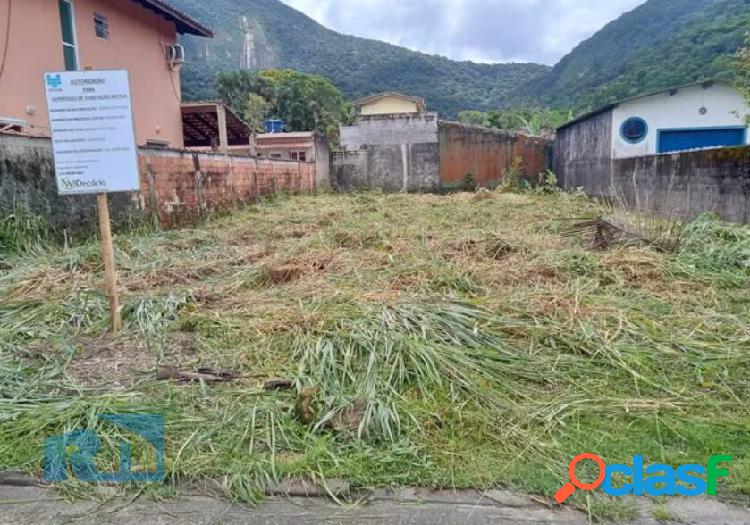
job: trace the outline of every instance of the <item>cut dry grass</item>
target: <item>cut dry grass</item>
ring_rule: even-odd
[[[750,317],[748,229],[722,224],[709,215],[681,229],[681,247],[675,253],[635,242],[595,252],[585,239],[565,237],[560,218],[606,216],[597,203],[573,194],[495,193],[492,199],[477,200],[474,195],[367,195],[283,197],[210,221],[200,228],[116,237],[126,328],[118,337],[103,336],[108,324],[99,246],[94,242],[64,249],[21,250],[4,255],[0,283],[0,467],[41,471],[44,438],[79,426],[103,433],[102,468],[114,469],[119,431],[96,417],[102,413],[151,411],[165,414],[167,479],[198,478],[210,489],[246,501],[257,501],[267,485],[286,477],[347,478],[357,486],[417,484],[435,487],[507,487],[551,497],[564,481],[568,460],[582,452],[598,452],[608,461],[627,462],[635,453],[657,462],[702,463],[713,453],[735,454],[731,476],[720,490],[726,498],[750,496]],[[244,378],[223,385],[179,384],[155,379],[158,364],[235,371]],[[595,494],[574,500],[598,517],[627,517],[633,509]],[[264,378],[291,377],[297,386],[293,391],[265,392]],[[147,467],[153,459],[136,443],[136,463]],[[81,495],[82,486],[68,484],[68,494]]]

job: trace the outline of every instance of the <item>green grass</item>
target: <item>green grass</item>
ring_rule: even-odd
[[[43,218],[33,215],[20,206],[10,209],[0,208],[0,267],[6,257],[21,253],[27,253],[40,252],[51,245],[54,237],[50,227]]]
[[[114,471],[118,430],[96,418],[102,413],[147,411],[165,414],[168,487],[147,487],[154,496],[172,495],[172,482],[186,478],[204,480],[208,490],[244,501],[258,501],[267,485],[288,477],[346,478],[358,487],[414,485],[481,489],[500,486],[549,497],[565,482],[568,461],[581,452],[597,452],[608,462],[627,462],[637,453],[652,462],[703,463],[713,454],[734,454],[731,475],[719,488],[722,498],[746,502],[750,496],[750,316],[748,228],[725,225],[708,215],[682,229],[682,248],[671,254],[636,245],[591,252],[585,240],[564,237],[560,217],[597,217],[602,211],[596,203],[576,194],[499,194],[479,203],[469,193],[447,196],[366,194],[280,197],[184,230],[116,236],[126,329],[116,337],[106,335],[107,309],[98,244],[7,253],[0,286],[0,467],[41,472],[44,438],[73,428],[94,428],[104,435],[101,466]],[[237,371],[245,378],[231,383],[182,385],[153,379],[159,363],[192,370],[204,367]],[[634,511],[630,504],[597,494],[575,496],[571,503],[599,518],[628,518]],[[289,377],[297,384],[293,391],[265,393],[263,379]],[[154,462],[147,448],[136,443],[134,464],[146,468]],[[71,481],[62,490],[71,497],[100,494]],[[310,395],[310,419],[299,418],[299,393]]]

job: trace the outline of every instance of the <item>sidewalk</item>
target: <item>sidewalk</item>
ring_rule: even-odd
[[[100,502],[83,501],[72,504],[64,502],[53,490],[35,487],[0,486],[0,525],[20,523],[31,525],[75,523],[85,525],[128,525],[135,523],[160,525],[195,524],[201,525],[228,524],[278,525],[347,524],[389,525],[393,524],[416,525],[491,524],[495,525],[534,524],[582,525],[589,522],[586,516],[570,509],[554,510],[530,498],[505,491],[475,492],[439,492],[410,489],[396,492],[376,490],[367,501],[357,505],[341,506],[322,498],[279,497],[271,498],[256,508],[200,496],[189,496],[177,501],[161,503],[149,500]],[[667,504],[671,517],[681,519],[670,523],[726,525],[750,524],[750,511],[728,507],[713,500],[697,499],[676,499]],[[652,516],[650,504],[644,501],[637,520],[628,525],[651,525],[659,523]]]

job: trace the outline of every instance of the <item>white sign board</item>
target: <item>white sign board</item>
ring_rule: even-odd
[[[128,71],[76,71],[44,74],[58,190],[60,195],[137,191],[140,187],[137,150],[135,141]]]

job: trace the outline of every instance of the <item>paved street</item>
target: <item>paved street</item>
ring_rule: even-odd
[[[481,524],[509,525],[514,524],[587,524],[587,516],[571,510],[553,510],[533,499],[504,491],[447,493],[407,490],[396,493],[377,491],[368,501],[356,505],[342,506],[321,498],[279,497],[269,499],[257,508],[234,504],[208,497],[194,496],[164,503],[145,500],[129,501],[65,503],[54,491],[35,487],[0,486],[0,524],[21,523],[31,525],[72,523],[86,525],[128,525],[135,523],[162,525],[193,524],[206,525],[217,524],[300,525],[321,523],[332,524],[402,524],[406,525]],[[671,501],[667,507],[671,515],[686,524],[738,525],[750,524],[750,511],[727,507],[717,502],[700,499]],[[660,523],[653,519],[650,504],[644,503],[639,510],[640,517],[631,525],[650,525]]]

